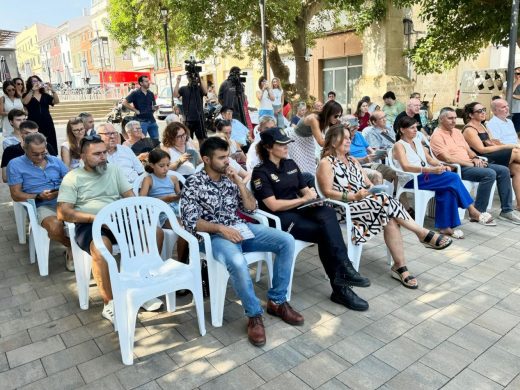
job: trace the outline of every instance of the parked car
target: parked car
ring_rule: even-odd
[[[158,95],[156,99],[156,103],[159,107],[157,111],[157,115],[158,119],[163,120],[170,114],[174,111],[173,110],[171,103],[172,92],[171,88],[168,86],[162,89]],[[174,97],[174,104],[181,106],[181,112],[182,110],[182,102],[178,99]]]

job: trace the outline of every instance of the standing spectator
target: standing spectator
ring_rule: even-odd
[[[103,123],[98,128],[98,134],[107,147],[107,159],[108,163],[116,165],[119,167],[125,176],[129,183],[133,183],[137,178],[140,175],[144,173],[144,168],[141,162],[137,158],[131,149],[123,145],[119,144],[119,134],[115,129],[113,125],[109,123]]]
[[[246,98],[244,92],[244,84],[240,81],[241,75],[241,68],[234,66],[230,69],[228,78],[220,85],[218,96],[219,103],[223,106],[232,107],[233,118],[241,122],[244,126],[248,126],[246,118]]]
[[[80,248],[92,256],[92,272],[104,304],[101,316],[113,323],[114,315],[113,298],[108,265],[94,244],[92,237],[92,226],[97,213],[105,206],[120,199],[134,196],[132,186],[127,180],[123,172],[114,164],[107,164],[107,147],[99,136],[84,137],[79,145],[84,166],[73,170],[64,177],[58,196],[58,218],[62,221],[73,222],[75,226],[75,240]],[[112,245],[117,242],[109,229],[101,229],[101,235],[107,249],[112,252]],[[142,307],[149,311],[158,310],[162,305],[162,301],[156,298],[146,302]],[[159,251],[161,251],[163,236],[162,230],[157,228],[157,239]]]
[[[46,141],[42,134],[36,133],[27,136],[24,141],[24,148],[25,154],[10,161],[7,168],[8,183],[11,196],[14,201],[21,201],[34,200],[39,224],[46,230],[51,240],[58,241],[66,247],[65,255],[66,259],[65,265],[67,270],[73,272],[74,266],[71,249],[70,241],[65,232],[63,224],[57,219],[56,212],[58,190],[63,179],[69,170],[58,157],[47,156]]]
[[[185,176],[191,175],[195,173],[195,168],[202,162],[197,151],[189,147],[186,142],[189,132],[189,131],[184,124],[177,122],[173,122],[167,126],[163,132],[163,136],[161,148],[170,155],[172,161],[170,164],[169,168]]]
[[[504,144],[518,144],[519,142],[518,135],[515,129],[513,122],[508,118],[509,114],[509,106],[506,100],[499,98],[491,101],[491,109],[493,113],[493,117],[489,121],[487,125],[493,136],[495,138],[499,140]]]
[[[21,95],[18,95],[15,84],[13,81],[8,80],[4,82],[2,88],[5,96],[0,97],[0,120],[1,118],[0,127],[2,130],[4,138],[11,137],[13,133],[13,128],[9,121],[8,116],[9,112],[14,109],[23,110],[23,104],[21,100]]]
[[[5,183],[7,181],[6,168],[10,161],[16,158],[24,155],[24,149],[23,149],[25,137],[30,134],[38,133],[38,126],[34,121],[27,120],[20,123],[20,132],[21,142],[7,147],[4,151],[2,155],[1,167],[2,169],[2,178]],[[52,155],[58,154],[53,150],[51,145],[47,144],[47,151]]]
[[[22,140],[20,132],[20,124],[25,121],[26,115],[24,111],[17,109],[13,109],[8,112],[7,118],[9,122],[13,129],[11,136],[5,137],[4,135],[4,140],[2,142],[2,150],[4,150],[10,146],[13,145],[19,144]]]
[[[11,80],[14,82],[17,92],[17,93],[21,98],[25,92],[25,84],[22,78],[18,77],[14,78]]]
[[[80,144],[81,140],[85,135],[85,131],[82,119],[78,117],[69,120],[66,127],[66,131],[67,141],[64,142],[61,147],[61,156],[62,160],[66,166],[70,169],[74,169],[78,167],[80,163]]]
[[[320,111],[316,111],[308,115],[302,120],[297,125],[294,132],[301,137],[313,137],[319,146],[323,146],[324,142],[324,133],[328,127],[337,123],[342,115],[343,109],[341,105],[335,101],[332,100],[327,102]]]
[[[176,79],[176,84],[172,95],[177,98],[181,97],[185,118],[185,124],[191,132],[190,136],[192,139],[194,134],[195,135],[200,144],[208,136],[204,127],[203,108],[203,98],[207,93],[207,89],[204,81],[202,81],[199,77],[188,73],[188,85],[186,86],[180,87],[181,75],[178,75]]]
[[[82,119],[85,131],[85,136],[95,135],[96,133],[94,126],[95,126],[95,121],[92,114],[85,112],[81,112],[78,116]]]
[[[512,121],[514,125],[516,132],[520,132],[520,67],[516,67],[514,71],[515,78],[514,79],[513,89],[512,112]]]
[[[282,110],[283,110],[282,104],[284,101],[284,92],[282,88],[281,89],[281,84],[279,78],[273,78],[271,83],[272,85],[272,92],[275,98],[272,103],[274,114],[274,116],[277,120],[277,125],[281,128],[285,128],[285,124],[284,117]]]
[[[356,112],[355,110],[354,116],[359,119],[358,120],[359,122],[358,129],[360,132],[366,127],[369,125],[369,121],[370,115],[369,110],[368,112],[369,104],[364,100],[360,100],[357,105]]]
[[[275,97],[272,89],[270,88],[269,83],[265,76],[261,76],[258,82],[259,90],[256,91],[256,96],[259,102],[259,106],[258,113],[259,116],[269,115],[274,117],[273,102],[275,101]]]
[[[291,127],[295,127],[298,125],[299,121],[303,119],[305,116],[307,112],[307,107],[306,103],[302,101],[298,104],[297,111],[296,115],[293,116],[290,123]]]
[[[335,101],[336,99],[336,93],[333,91],[329,91],[327,95],[328,102],[329,101]]]
[[[292,110],[292,106],[289,100],[284,96],[284,104],[282,112],[284,117],[285,118],[289,118],[288,116],[289,114]]]
[[[49,152],[56,157],[58,149],[55,126],[48,107],[59,104],[59,98],[57,94],[53,89],[51,84],[47,83],[43,83],[39,76],[34,75],[29,77],[26,83],[26,93],[22,96],[22,101],[28,113],[27,119],[33,121],[38,125],[39,131],[46,136],[47,144],[51,146]]]
[[[150,86],[150,82],[147,76],[142,75],[138,79],[138,81],[140,88],[133,91],[123,100],[124,107],[136,113],[136,118],[141,124],[142,129],[145,136],[149,134],[152,139],[159,139],[159,130],[154,115],[155,110],[159,107],[156,104],[154,93],[149,90]]]
[[[399,128],[399,123],[400,119],[407,116],[416,120],[417,124],[417,130],[422,131],[421,117],[419,113],[421,108],[421,101],[417,98],[410,98],[407,104],[405,111],[398,114],[393,124],[394,131],[396,135]],[[429,134],[423,133],[427,136]]]
[[[392,128],[396,118],[399,114],[405,110],[405,107],[403,103],[397,100],[395,95],[392,91],[388,91],[382,97],[385,104],[383,105],[382,110],[386,115],[386,125]]]

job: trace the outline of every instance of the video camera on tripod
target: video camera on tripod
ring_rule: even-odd
[[[229,79],[236,85],[238,85],[246,82],[246,76],[248,75],[247,72],[241,72],[240,69],[235,69],[231,71],[229,75],[230,76]]]
[[[197,61],[192,55],[189,60],[184,60],[185,66],[185,71],[187,72],[186,75],[190,83],[200,84],[200,76],[199,74],[202,70],[202,66],[198,65],[200,64],[204,64],[204,61]]]

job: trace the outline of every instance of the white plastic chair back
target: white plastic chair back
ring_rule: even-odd
[[[108,264],[115,308],[115,327],[118,332],[123,364],[133,364],[133,346],[136,318],[140,306],[149,299],[166,294],[167,300],[167,310],[170,310],[170,302],[175,299],[175,290],[188,289],[192,291],[195,303],[200,334],[206,334],[204,318],[200,261],[197,239],[180,227],[171,208],[159,199],[147,197],[121,199],[103,208],[96,216],[93,226],[93,238],[94,244]],[[158,251],[156,240],[156,230],[160,213],[166,213],[174,232],[186,240],[189,246],[189,265],[170,259],[164,263]],[[108,227],[116,239],[121,254],[120,267],[104,243],[101,233],[102,226]]]
[[[200,163],[199,166],[198,164],[195,170],[195,173],[197,173],[201,171],[204,167],[204,163]]]

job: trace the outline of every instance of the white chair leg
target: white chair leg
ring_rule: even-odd
[[[353,266],[356,271],[359,271],[360,261],[362,250],[362,245],[356,245],[352,243],[349,243],[348,248],[349,259],[351,262]]]
[[[176,292],[174,292],[172,293],[166,294],[166,308],[167,312],[174,312],[176,309]]]
[[[36,248],[36,252],[40,276],[48,276],[49,260],[49,256],[50,240],[48,236],[46,231],[42,228],[41,229],[39,242]]]
[[[33,264],[36,262],[36,253],[35,244],[34,233],[31,229],[29,236],[29,249],[30,263]]]
[[[418,225],[422,227],[423,227],[427,206],[428,201],[419,194],[415,194],[416,199],[415,200],[415,220]]]
[[[267,258],[266,256],[265,263],[267,268],[268,274],[268,288],[272,288],[273,270],[273,256],[271,253],[267,253]]]
[[[126,296],[122,296],[114,300],[115,315],[118,320],[117,325],[122,360],[125,365],[133,365],[133,350],[135,330],[137,312],[138,308],[131,307],[131,305]]]
[[[205,324],[204,307],[202,288],[202,283],[195,283],[192,292],[196,310],[197,318],[199,329],[201,336],[205,336],[206,332]],[[194,278],[195,281],[199,278]]]
[[[89,308],[89,289],[91,272],[92,264],[92,259],[90,255],[79,248],[74,242],[72,245],[73,251],[73,256],[75,268],[76,283],[78,292],[78,296],[80,307],[81,309],[86,310]]]
[[[212,325],[216,327],[221,327],[222,325],[226,291],[229,275],[225,267],[221,264],[213,260],[208,260],[208,270],[210,294],[210,301]],[[217,263],[210,267],[210,262]]]
[[[26,244],[26,237],[27,233],[26,226],[26,219],[27,215],[25,207],[22,206],[15,202],[13,202],[13,208],[16,226],[17,228],[18,239],[20,244]]]
[[[495,182],[492,187],[490,193],[489,201],[488,202],[487,210],[491,210],[492,208],[494,196],[496,188],[496,182]],[[514,195],[514,191],[512,191],[513,193]]]

